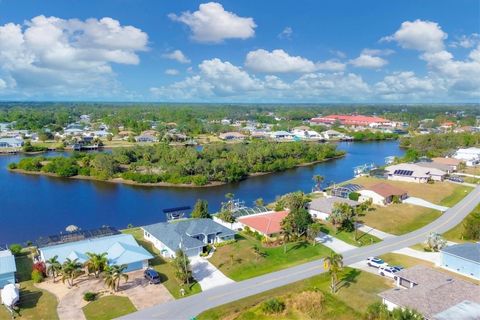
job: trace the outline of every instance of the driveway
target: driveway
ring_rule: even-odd
[[[319,236],[315,238],[316,242],[317,242],[328,247],[334,251],[338,253],[342,253],[356,248],[356,247],[336,238],[321,232],[320,232]]]
[[[437,210],[443,212],[444,212],[450,208],[448,207],[442,206],[434,204],[423,199],[414,197],[409,197],[406,199],[402,201],[405,203],[420,206]]]
[[[199,283],[203,291],[210,289],[228,284],[235,282],[227,277],[219,270],[212,264],[207,260],[200,257],[195,257],[191,259],[191,264],[193,276]]]
[[[395,237],[395,235],[390,234],[374,228],[367,226],[363,224],[357,224],[359,230],[363,232],[376,237],[383,240],[384,239],[391,237]]]

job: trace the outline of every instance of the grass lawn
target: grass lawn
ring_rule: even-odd
[[[433,203],[441,205],[450,206],[461,200],[472,188],[457,184],[446,182],[436,182],[433,184],[416,183],[379,179],[371,177],[359,177],[348,182],[359,184],[363,186],[368,187],[381,182],[392,185],[407,191],[409,196],[418,197]],[[445,199],[450,196],[451,198]]]
[[[464,224],[466,217],[462,222],[450,230],[446,232],[443,234],[444,238],[450,241],[462,243],[465,242],[473,242],[476,240],[467,240],[463,239],[464,225]],[[469,214],[472,215],[476,212],[476,213],[480,213],[480,205],[479,205]]]
[[[397,265],[402,266],[406,268],[408,268],[412,267],[416,265],[422,265],[430,267],[431,267],[435,266],[433,264],[427,261],[408,256],[407,255],[392,253],[388,253],[381,256],[380,257],[390,265]]]
[[[327,256],[331,252],[329,248],[319,244],[315,245],[305,242],[289,243],[287,246],[287,252],[284,254],[284,246],[273,247],[267,248],[262,246],[261,242],[250,236],[244,235],[239,235],[237,242],[219,248],[209,260],[213,264],[218,268],[226,275],[235,281],[239,281],[272,272]],[[256,257],[251,248],[255,245],[259,246],[264,255],[263,257]]]
[[[38,288],[34,286],[31,280],[32,261],[27,252],[17,257],[16,256],[17,276],[20,281],[20,300],[19,304],[20,310],[20,314],[19,318],[26,319],[53,320],[58,318],[56,310],[57,306],[57,301],[55,296],[47,291]],[[2,305],[0,305],[0,320],[4,320],[11,319],[10,315]]]
[[[376,294],[392,287],[391,281],[385,278],[355,269],[349,268],[345,268],[339,278],[341,281],[339,291],[334,295],[330,294],[329,287],[330,281],[330,277],[327,273],[271,290],[211,309],[199,315],[196,319],[203,320],[234,319],[309,319],[306,315],[294,309],[289,302],[292,297],[301,292],[306,291],[319,290],[325,294],[325,302],[319,319],[341,319],[346,320],[360,319],[362,314],[370,304],[381,300]],[[260,309],[260,304],[264,301],[275,296],[286,303],[286,311],[278,315],[265,315]]]
[[[480,175],[480,166],[475,166],[477,167],[467,167],[463,170],[461,171],[464,173],[476,175]]]
[[[135,237],[136,241],[153,255],[154,259],[150,260],[150,266],[160,273],[160,275],[162,278],[162,284],[167,288],[174,298],[178,299],[182,297],[180,294],[181,285],[178,281],[175,276],[175,270],[171,264],[166,260],[161,257],[157,249],[149,242],[143,239],[143,231],[139,228],[133,228],[129,229],[122,230],[122,232],[127,234],[131,234]],[[185,296],[195,294],[201,292],[201,288],[199,284],[195,282],[188,287],[184,287],[185,291]]]
[[[361,231],[358,231],[358,237],[355,241],[355,232],[339,231],[337,232],[333,226],[329,223],[324,222],[322,225],[321,231],[326,234],[328,234],[341,240],[347,243],[355,246],[359,246],[370,245],[381,241],[381,239],[369,234],[365,233]]]
[[[87,320],[108,320],[123,316],[133,312],[138,311],[137,310],[128,297],[118,296],[114,296],[108,296],[102,297],[95,301],[88,303],[84,308],[83,306],[83,311]]]
[[[399,235],[407,233],[422,227],[433,221],[441,216],[441,212],[432,209],[406,204],[392,204],[385,207],[373,206],[374,210],[367,212],[366,215],[359,219],[365,224],[369,226],[392,234]]]

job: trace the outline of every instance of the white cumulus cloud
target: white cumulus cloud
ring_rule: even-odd
[[[162,55],[165,58],[177,61],[178,62],[183,64],[187,64],[191,62],[189,58],[180,50],[179,51],[178,49],[171,52],[166,53]]]
[[[361,68],[367,68],[378,69],[388,64],[388,61],[380,57],[362,53],[361,55],[356,58],[349,61],[349,63],[356,67]]]
[[[233,13],[225,10],[221,4],[216,2],[210,2],[208,3],[200,4],[198,11],[192,13],[188,11],[184,12],[179,15],[172,13],[168,15],[171,20],[183,23],[191,29],[192,35],[192,39],[199,42],[216,43],[224,41],[226,39],[245,39],[254,37],[256,25],[252,17],[240,17]]]
[[[176,69],[169,69],[165,70],[165,73],[166,75],[175,76],[179,74],[179,71]]]
[[[270,52],[263,49],[259,49],[254,51],[251,51],[246,55],[245,66],[250,69],[257,72],[274,73],[306,72],[310,72],[315,70],[315,64],[311,61],[305,58],[298,56],[290,56],[288,53],[281,49],[277,49]]]

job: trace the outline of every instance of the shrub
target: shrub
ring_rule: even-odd
[[[85,292],[83,296],[83,299],[86,301],[91,302],[89,301],[94,301],[97,297],[97,293],[93,292]]]
[[[268,314],[282,313],[285,309],[285,303],[281,301],[276,298],[272,298],[262,303],[261,309],[263,313]]]
[[[18,256],[22,251],[22,246],[19,244],[11,244],[9,248],[13,255]]]
[[[356,192],[351,192],[348,197],[349,197],[349,199],[354,201],[358,201],[358,200],[360,196],[360,194]]]
[[[234,239],[230,239],[232,240],[228,240],[221,242],[215,244],[215,247],[218,247],[216,248],[224,246],[229,245],[236,242],[236,240]]]
[[[8,166],[9,169],[12,170],[17,169],[17,164],[15,163],[10,163]]]
[[[323,308],[323,303],[324,305],[325,298],[322,292],[310,291],[306,291],[296,295],[292,300],[292,304],[295,309],[307,315],[312,318],[318,318]]]
[[[31,277],[34,283],[39,283],[43,281],[44,277],[42,273],[38,270],[33,270],[31,274]]]
[[[33,264],[32,269],[33,270],[39,271],[44,277],[46,274],[46,266],[44,262],[40,261]]]

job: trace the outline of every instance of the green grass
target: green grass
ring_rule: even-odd
[[[284,254],[284,246],[272,247],[262,247],[261,242],[252,237],[241,234],[237,237],[238,241],[232,244],[218,248],[217,250],[209,261],[222,271],[225,275],[236,281],[240,281],[300,264],[327,256],[332,251],[323,245],[318,244],[314,246],[306,242],[289,243],[287,246],[287,252]],[[255,245],[259,246],[264,255],[263,257],[256,257],[251,248]]]
[[[138,311],[137,310],[128,297],[118,296],[106,296],[98,299],[98,300],[91,302],[84,307],[83,306],[83,311],[87,320],[108,320],[123,316],[133,312]]]
[[[361,231],[358,231],[358,236],[356,241],[355,238],[355,232],[348,232],[343,230],[339,231],[335,231],[335,229],[332,225],[328,223],[323,223],[321,230],[323,233],[328,234],[351,245],[357,246],[361,246],[370,245],[381,241],[381,239],[369,234],[365,233]]]
[[[408,268],[412,267],[416,265],[423,265],[431,267],[435,266],[430,262],[423,260],[415,258],[401,254],[391,253],[386,253],[388,254],[381,255],[380,258],[381,258],[390,265],[395,265],[402,266],[406,268]]]
[[[330,294],[329,288],[330,280],[330,276],[326,273],[252,296],[236,301],[205,311],[196,318],[200,320],[239,319],[253,319],[257,320],[262,319],[308,319],[307,316],[297,311],[289,304],[289,300],[297,294],[304,291],[319,290],[325,294],[325,302],[322,310],[320,319],[338,319],[347,320],[360,319],[363,313],[370,304],[381,300],[376,294],[392,287],[391,281],[382,277],[355,269],[349,268],[345,268],[339,278],[341,280],[339,291],[334,295]],[[276,297],[286,302],[287,308],[285,312],[279,315],[270,316],[262,313],[259,306],[264,301],[273,297]]]
[[[476,240],[465,240],[463,237],[464,227],[464,223],[467,218],[467,216],[465,219],[456,226],[443,234],[444,238],[450,241],[462,243],[465,242],[472,242]],[[480,205],[479,205],[468,215],[473,215],[474,212],[480,212]]]
[[[449,195],[445,197],[440,201],[440,205],[450,207],[454,206],[456,204],[462,200],[466,195],[474,189],[471,187],[466,186],[458,185],[458,187],[454,189],[452,193]]]
[[[172,295],[175,299],[182,298],[179,290],[183,287],[185,291],[185,296],[187,296],[201,292],[201,287],[196,281],[189,286],[182,286],[175,276],[175,270],[171,263],[160,256],[160,254],[156,248],[150,242],[143,240],[143,231],[139,228],[129,228],[121,231],[124,233],[133,235],[137,242],[153,255],[154,259],[150,260],[150,266],[160,273],[160,275],[162,278],[162,283]]]

